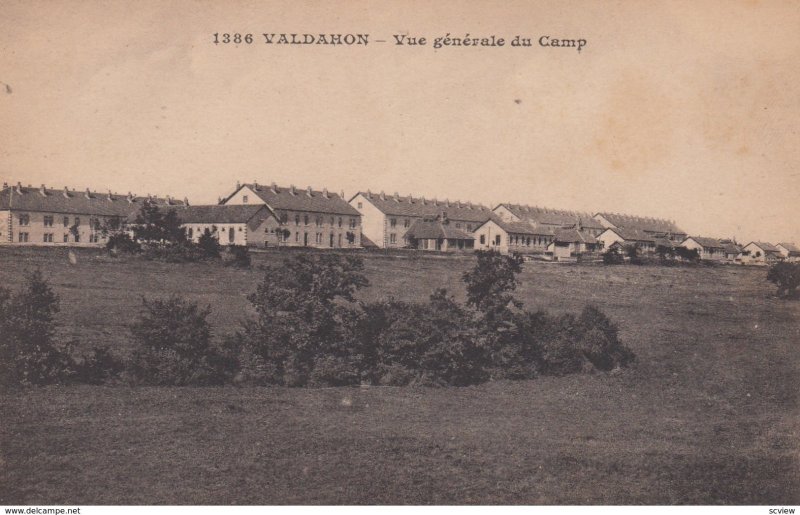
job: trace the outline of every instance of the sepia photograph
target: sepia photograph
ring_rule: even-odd
[[[105,507],[297,507],[388,506],[753,507],[752,514],[792,514],[800,502],[800,3],[794,0],[504,0],[352,0],[333,2],[306,0],[0,0],[0,505],[8,515],[90,515]]]

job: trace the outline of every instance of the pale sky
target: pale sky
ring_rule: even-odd
[[[588,211],[611,211],[673,219],[692,235],[800,242],[800,2],[774,0],[655,2],[485,1],[300,2],[0,1],[0,179],[6,182],[188,197],[192,203],[212,203],[231,192],[237,180],[344,190],[347,196],[366,189],[485,203],[509,202]],[[370,44],[352,47],[265,45],[262,33],[369,33]],[[533,48],[432,48],[433,37],[530,36]],[[540,47],[536,41],[542,36],[588,40],[584,49]],[[213,45],[213,33],[254,33],[253,45]],[[428,37],[428,46],[395,47],[393,33]]]

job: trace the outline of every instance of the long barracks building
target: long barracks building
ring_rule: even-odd
[[[42,185],[38,188],[29,186],[24,187],[19,183],[12,187],[4,182],[0,195],[0,244],[59,246],[99,246],[105,244],[109,235],[108,228],[119,226],[130,216],[139,211],[145,202],[152,202],[161,207],[184,205],[187,201],[177,201],[168,197],[164,198],[135,196],[130,193],[126,195],[93,192],[88,189],[84,191],[50,189]]]

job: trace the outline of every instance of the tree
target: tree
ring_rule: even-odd
[[[185,229],[181,227],[181,222],[175,210],[171,209],[166,214],[161,211],[156,203],[146,199],[137,215],[133,229],[134,239],[148,243],[183,243],[186,239]]]
[[[624,262],[624,258],[620,252],[618,245],[614,245],[609,248],[604,252],[602,256],[604,264],[612,264],[610,265],[623,264]]]
[[[208,228],[206,228],[202,235],[198,239],[198,246],[206,257],[213,258],[220,258],[220,245],[218,239],[212,235]]]
[[[677,257],[684,261],[695,263],[700,262],[700,255],[698,249],[691,249],[681,246],[675,247],[675,253]]]
[[[218,384],[223,382],[224,372],[234,368],[225,359],[222,353],[212,345],[212,333],[210,323],[206,320],[211,313],[210,306],[202,309],[196,304],[173,294],[170,298],[149,301],[142,299],[143,311],[129,329],[137,346],[133,358],[133,367],[135,375],[146,384],[166,385]]]
[[[9,384],[45,384],[57,382],[69,374],[70,362],[68,354],[58,347],[55,338],[56,327],[55,317],[59,311],[59,299],[44,279],[41,272],[37,270],[27,276],[26,284],[22,290],[13,295],[7,290],[0,287],[0,383]]]
[[[473,307],[482,313],[490,323],[502,318],[503,314],[508,312],[509,306],[521,307],[521,303],[513,297],[512,293],[516,288],[517,281],[516,276],[521,272],[522,258],[518,255],[505,256],[493,250],[476,250],[477,263],[473,269],[464,273],[462,279],[466,283],[467,297],[467,305]]]
[[[336,254],[314,255],[300,254],[284,261],[283,265],[265,267],[264,279],[259,285],[256,292],[248,297],[256,310],[257,319],[246,323],[239,338],[245,352],[257,363],[256,368],[270,371],[268,376],[256,380],[263,382],[279,382],[290,385],[305,385],[310,380],[316,361],[321,357],[344,359],[357,355],[359,351],[353,348],[354,342],[347,337],[343,321],[353,315],[345,303],[354,303],[354,292],[369,285],[363,273],[363,260],[356,256],[343,256]]]
[[[797,288],[800,287],[800,263],[780,262],[771,266],[767,275],[767,279],[778,286],[777,296],[787,298],[795,298],[797,295]]]

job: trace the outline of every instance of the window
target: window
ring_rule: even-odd
[[[300,223],[300,218],[299,214],[296,214],[295,217],[295,225],[299,225]]]
[[[317,232],[315,237],[315,241],[317,244],[321,244],[322,242],[322,233]]]
[[[497,234],[495,238],[495,245],[501,245],[501,235]]]
[[[473,228],[472,224],[467,224],[467,230],[471,232],[472,232]]]
[[[22,226],[28,226],[30,222],[30,216],[27,214],[20,214],[19,217],[19,225]]]
[[[63,225],[64,227],[68,227],[69,225],[69,217],[63,217]]]
[[[248,196],[246,195],[245,194],[242,198],[242,200],[243,204],[247,204],[248,202]]]
[[[396,242],[396,235],[395,233],[391,233],[390,236],[390,242],[391,244],[395,244]]]
[[[338,227],[342,228],[342,217],[339,217],[338,220]]]
[[[315,219],[315,224],[317,227],[321,227],[322,225],[323,220],[321,216],[316,216]]]
[[[341,247],[342,245],[342,236],[341,232],[338,236],[338,246]]]
[[[362,209],[363,208],[363,204],[362,202],[358,202],[358,209]]]
[[[44,233],[43,236],[43,242],[50,243],[54,242],[53,241],[53,234],[51,233]]]
[[[353,218],[350,218],[349,221],[349,225],[350,229],[355,229],[357,225],[357,219]]]
[[[288,221],[288,217],[287,213],[282,213],[280,214],[279,223],[282,224],[286,224]]]
[[[303,219],[304,221],[304,225],[309,225],[309,217],[308,215],[304,215]]]
[[[456,223],[455,226],[457,229],[461,229],[461,223]]]
[[[485,235],[480,235],[480,244],[483,245],[485,244]]]
[[[406,218],[405,220],[404,218],[404,227],[407,228],[410,226],[410,219]]]
[[[397,224],[397,219],[395,218],[390,218],[390,227],[395,228]]]
[[[190,227],[188,230],[188,236],[190,239],[193,238],[193,228]]]
[[[17,240],[20,242],[28,242],[29,237],[29,233],[25,232],[20,232],[18,236],[19,239]]]
[[[295,232],[295,242],[299,242],[299,232]]]
[[[329,241],[329,245],[330,247],[334,247],[334,234],[331,233],[330,236]]]
[[[54,217],[52,216],[44,216],[43,221],[43,225],[46,227],[52,227],[54,222]]]
[[[77,226],[79,226],[81,222],[81,219],[79,217],[75,217],[75,221],[74,225]]]
[[[63,237],[63,242],[68,242],[68,234],[64,234]]]
[[[75,232],[77,233],[74,236],[74,241],[76,242],[80,242],[80,233]]]

